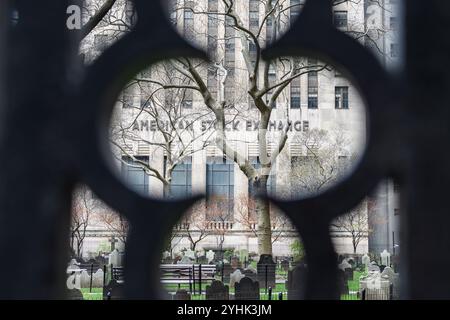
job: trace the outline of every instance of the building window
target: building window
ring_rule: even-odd
[[[301,9],[301,0],[291,0],[290,3],[290,19],[291,23],[299,16]]]
[[[394,210],[394,216],[399,216],[400,214],[400,209],[396,208]]]
[[[390,17],[390,29],[395,31],[396,29],[397,31],[398,25],[397,17]]]
[[[338,109],[349,109],[349,101],[348,92],[349,88],[346,86],[344,87],[335,87],[335,108]]]
[[[396,58],[399,57],[399,53],[400,49],[398,44],[394,43],[393,42],[390,46],[390,54],[392,58]]]
[[[191,157],[187,157],[183,162],[179,164],[173,169],[172,173],[172,177],[169,190],[169,198],[189,198],[192,194],[192,162]],[[165,159],[165,166],[166,164],[166,157]]]
[[[193,2],[188,2],[186,3],[186,7],[184,10],[184,34],[186,38],[187,39],[192,40],[190,39],[194,39],[194,13],[192,9],[194,5],[193,6]]]
[[[211,55],[215,56],[217,50],[217,46],[218,42],[217,43],[218,35],[218,19],[216,15],[212,14],[208,15],[208,30],[207,41],[208,41],[207,45],[208,53],[213,54]],[[208,3],[208,11],[211,12],[218,12],[218,0],[209,0]]]
[[[206,180],[207,212],[207,218],[213,220],[219,216],[219,215],[224,213],[232,217],[233,216],[234,202],[234,164],[233,162],[220,157],[208,157],[207,160],[206,171],[207,169]],[[223,211],[221,213],[216,211]]]
[[[347,29],[348,25],[348,15],[347,11],[334,11],[334,15],[333,13],[334,19],[334,26],[339,29]]]
[[[132,189],[142,195],[149,195],[149,177],[143,168],[145,164],[149,164],[149,156],[134,156],[135,160],[127,156],[123,156],[122,159],[121,172],[126,184]]]
[[[300,77],[298,77],[292,81],[290,85],[291,89],[291,96],[290,100],[291,102],[291,106],[290,104],[291,109],[300,109],[301,107],[301,96]]]
[[[318,74],[316,71],[312,71],[308,73],[308,108],[311,109],[317,109],[318,107]]]

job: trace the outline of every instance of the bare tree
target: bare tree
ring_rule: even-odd
[[[338,218],[332,223],[332,227],[335,227],[336,229],[344,231],[351,235],[352,240],[353,252],[355,254],[357,253],[357,249],[362,240],[368,237],[369,231],[368,216],[367,201],[364,201],[348,213]]]
[[[318,193],[336,183],[348,170],[356,155],[348,150],[349,141],[342,132],[336,132],[331,135],[328,131],[314,129],[301,136],[298,140],[306,151],[306,155],[298,157],[294,160],[291,174],[292,178],[292,190],[297,194],[309,195]],[[358,247],[362,240],[366,238],[369,232],[368,215],[368,200],[364,200],[361,204],[346,214],[340,217],[333,222],[332,227],[350,234],[354,253],[356,253]]]
[[[109,208],[103,205],[96,213],[97,218],[106,228],[109,232],[119,239],[122,243],[126,243],[129,228],[129,224],[127,220],[123,216]]]
[[[87,231],[91,218],[96,206],[96,200],[92,199],[92,196],[90,192],[87,188],[83,186],[78,188],[75,192],[72,204],[71,227],[71,249],[75,252],[73,252],[76,257],[81,258],[82,254],[82,249],[84,241],[86,237]]]

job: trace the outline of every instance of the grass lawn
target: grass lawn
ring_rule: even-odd
[[[103,288],[92,288],[92,292],[90,292],[89,288],[82,288],[81,291],[85,300],[102,300]],[[354,292],[359,292],[359,281],[360,277],[366,274],[366,272],[354,271],[353,280],[348,281],[349,291]],[[287,290],[284,283],[277,283],[272,293],[272,300],[278,300],[278,296],[279,292],[283,292],[283,300],[287,300]],[[165,285],[165,289],[169,292],[176,292],[178,288],[185,289],[189,292],[189,284],[183,284],[179,286],[174,284],[172,285]],[[355,294],[350,294],[341,296],[341,300],[358,300],[357,295]],[[196,294],[191,296],[192,300],[205,300],[205,295]],[[265,292],[265,289],[261,289],[260,294],[261,300],[268,300],[268,296]],[[234,294],[234,287],[229,289],[230,294]],[[202,291],[204,292],[207,284],[202,284]],[[198,290],[198,283],[195,288]]]

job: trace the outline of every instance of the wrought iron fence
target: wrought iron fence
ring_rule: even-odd
[[[77,51],[79,40],[77,32],[66,29],[66,8],[78,1],[22,1],[2,0],[0,4],[0,62],[2,69],[0,83],[0,182],[0,274],[7,274],[0,287],[0,298],[59,298],[64,292],[71,196],[75,183],[85,183],[107,204],[124,215],[131,223],[125,261],[125,294],[127,298],[160,299],[159,262],[164,237],[196,199],[170,202],[144,198],[125,187],[113,173],[106,152],[108,124],[117,96],[132,75],[159,60],[181,56],[206,58],[205,53],[193,48],[172,29],[158,1],[134,0],[139,19],[133,30],[107,50],[86,70],[82,70]],[[308,258],[309,269],[306,299],[338,299],[336,256],[329,233],[330,222],[356,205],[386,177],[396,177],[401,184],[403,209],[402,298],[450,298],[450,274],[429,271],[450,269],[450,234],[447,229],[450,219],[446,183],[450,178],[449,126],[450,116],[448,92],[450,88],[450,38],[444,36],[450,27],[450,2],[437,0],[406,0],[405,70],[398,76],[388,74],[375,57],[363,46],[332,26],[331,0],[308,0],[299,18],[286,35],[263,53],[267,59],[282,56],[314,56],[341,66],[357,85],[366,102],[369,121],[367,145],[364,156],[353,174],[337,186],[315,197],[287,202],[273,200],[292,220],[302,237]],[[9,15],[15,9],[19,20],[11,24]],[[18,268],[11,270],[5,262],[12,260]]]

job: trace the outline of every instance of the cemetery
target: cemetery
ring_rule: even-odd
[[[205,251],[201,256],[190,250],[185,250],[182,257],[172,258],[168,252],[163,253],[160,266],[162,287],[165,291],[164,299],[174,300],[303,300],[307,277],[307,266],[306,259],[297,262],[293,257],[274,257],[265,255],[250,257],[235,251],[232,256],[218,255],[211,250]],[[378,256],[356,255],[339,256],[337,261],[338,277],[338,287],[342,300],[392,300],[399,299],[399,275],[388,251],[384,250]],[[78,261],[74,258],[69,262],[67,270],[67,280],[68,296],[75,300],[123,300],[123,285],[126,280],[123,273],[123,254],[115,249],[105,258],[100,256],[88,261]]]

